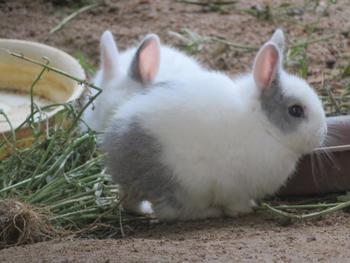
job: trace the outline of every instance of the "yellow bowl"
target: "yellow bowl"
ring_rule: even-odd
[[[30,89],[32,84],[35,80],[43,67],[12,56],[4,50],[9,50],[23,55],[32,59],[44,62],[43,57],[49,61],[49,65],[64,71],[77,78],[84,80],[85,76],[84,71],[76,59],[61,50],[42,44],[28,41],[9,39],[0,39],[0,109],[3,110],[11,123],[14,130],[31,114],[30,103]],[[83,89],[81,85],[75,81],[52,71],[45,71],[42,77],[35,86],[33,92],[37,104],[42,106],[52,104],[69,102],[77,99],[81,96]],[[2,143],[11,136],[11,128],[3,115],[0,115],[0,160],[6,157],[9,153],[9,143]],[[24,127],[16,132],[17,147],[28,146],[32,141],[30,137],[32,133],[29,127]],[[52,109],[39,119],[34,121],[52,121],[53,117],[64,107],[60,106]]]

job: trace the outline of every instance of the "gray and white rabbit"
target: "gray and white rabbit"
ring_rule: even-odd
[[[99,132],[103,132],[109,123],[112,116],[119,107],[124,102],[134,95],[142,92],[154,83],[166,82],[176,76],[178,79],[189,78],[196,72],[204,69],[200,66],[198,62],[172,47],[161,45],[158,36],[154,34],[147,35],[141,42],[138,47],[133,47],[119,53],[118,49],[111,32],[107,30],[102,34],[100,42],[101,63],[100,68],[93,80],[94,84],[102,89],[102,93],[97,98],[91,106],[86,109],[83,115],[83,120],[87,123],[90,128]],[[93,90],[92,95],[96,94],[97,91]]]
[[[113,116],[104,138],[103,147],[107,154],[107,167],[115,182],[120,185],[124,208],[139,212],[141,202],[146,201],[151,203],[154,214],[161,220],[189,220],[223,216],[234,216],[252,211],[252,201],[274,193],[283,185],[294,170],[298,161],[302,155],[310,152],[321,144],[326,133],[325,114],[320,101],[313,89],[302,79],[287,72],[282,68],[284,36],[282,30],[277,30],[269,41],[262,46],[256,56],[252,72],[233,79],[222,73],[211,71],[199,71],[187,78],[179,78],[175,72],[169,72],[172,77],[161,85],[155,85],[146,92],[134,96],[121,105],[117,114]]]

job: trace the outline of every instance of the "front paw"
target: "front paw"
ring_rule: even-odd
[[[260,201],[259,200],[257,201],[252,199],[249,201],[249,205],[253,210],[259,207],[260,205]]]
[[[237,217],[243,214],[245,214],[249,213],[253,211],[252,207],[248,205],[245,206],[241,205],[234,205],[230,206],[227,206],[223,208],[224,215],[231,217]]]

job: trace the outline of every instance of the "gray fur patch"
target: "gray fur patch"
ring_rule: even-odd
[[[270,87],[264,89],[261,95],[261,106],[263,111],[266,115],[271,123],[278,127],[282,132],[287,133],[295,131],[304,119],[305,118],[296,118],[290,115],[288,111],[288,107],[295,104],[299,104],[297,100],[295,99],[284,96],[282,89],[280,86],[280,82],[278,77],[272,82]]]
[[[140,59],[140,55],[143,50],[147,45],[150,39],[146,39],[146,40],[142,42],[140,46],[138,47],[134,56],[131,63],[130,68],[128,73],[131,78],[136,81],[140,83],[147,84],[143,78],[141,73],[140,70],[140,65],[139,63]]]
[[[140,47],[136,52],[136,53],[131,63],[130,68],[128,73],[130,77],[134,80],[138,82],[143,83],[143,81],[139,68],[139,57],[141,49]]]
[[[150,201],[153,205],[154,210],[171,209],[179,209],[181,205],[176,197],[180,188],[171,170],[161,162],[161,146],[158,141],[143,129],[140,124],[136,121],[130,123],[120,120],[113,124],[107,133],[104,140],[104,148],[107,154],[107,167],[115,182],[119,184],[129,197],[138,202],[145,200]]]

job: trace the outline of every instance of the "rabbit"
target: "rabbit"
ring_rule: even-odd
[[[122,105],[112,119],[103,139],[103,148],[106,153],[106,165],[115,182],[119,184],[123,207],[132,212],[143,213],[142,202],[149,202],[152,214],[162,221],[191,220],[228,216],[232,217],[251,212],[255,201],[274,193],[282,186],[295,169],[297,163],[302,155],[310,152],[321,144],[327,131],[323,107],[315,91],[302,79],[285,71],[282,66],[283,58],[284,35],[282,30],[277,29],[271,38],[259,49],[254,62],[252,72],[232,79],[223,73],[212,71],[201,71],[187,79],[177,79],[175,71],[172,80],[162,85],[155,85],[146,93],[136,95]]]
[[[159,83],[168,81],[175,73],[179,79],[188,77],[196,71],[206,70],[196,60],[169,46],[160,45],[160,41],[158,36],[154,34],[148,34],[137,47],[132,47],[119,54],[118,49],[111,32],[108,30],[102,34],[100,42],[101,64],[100,68],[93,80],[94,84],[102,89],[102,93],[96,98],[92,105],[86,109],[83,115],[83,120],[92,129],[98,132],[103,132],[109,123],[112,116],[122,103],[134,95],[140,93],[145,92],[152,83]],[[95,95],[97,91],[93,90],[91,95]]]

